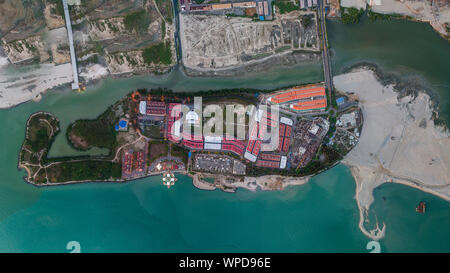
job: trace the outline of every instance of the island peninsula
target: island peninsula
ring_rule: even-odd
[[[341,94],[332,104],[328,104],[326,88],[323,83],[295,86],[273,91],[247,89],[214,91],[191,93],[176,93],[163,89],[134,91],[111,106],[95,120],[78,120],[70,125],[66,133],[67,140],[73,148],[85,151],[93,147],[109,149],[109,156],[79,156],[63,158],[47,157],[53,140],[60,131],[58,118],[49,113],[39,112],[31,115],[27,123],[26,137],[20,152],[19,167],[27,170],[26,180],[30,183],[41,186],[94,181],[104,181],[121,182],[167,172],[180,172],[194,177],[194,186],[203,189],[219,188],[226,191],[234,191],[240,187],[251,189],[281,189],[288,185],[306,182],[292,177],[308,177],[335,165],[356,145],[363,125],[362,114],[357,102]],[[224,121],[212,127],[213,135],[206,133],[207,126],[218,116],[207,114],[212,105],[223,111]],[[225,118],[227,107],[234,107],[233,119]],[[200,109],[196,106],[195,100],[201,97],[203,103]],[[216,133],[219,129],[224,131],[221,136]],[[184,127],[185,122],[190,128]]]

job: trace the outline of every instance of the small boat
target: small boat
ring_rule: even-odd
[[[422,201],[421,201],[417,207],[416,208],[416,212],[421,213],[425,213],[426,207],[426,203]]]

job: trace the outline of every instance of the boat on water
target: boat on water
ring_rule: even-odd
[[[426,203],[422,201],[421,201],[417,207],[416,208],[416,212],[421,213],[425,213],[426,207]]]

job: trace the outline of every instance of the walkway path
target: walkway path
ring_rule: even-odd
[[[70,16],[68,7],[67,0],[62,0],[63,3],[66,26],[68,34],[70,51],[72,68],[73,72],[73,78],[72,89],[75,89],[74,90],[79,88],[79,83],[77,67],[75,52],[74,48],[72,30]]]

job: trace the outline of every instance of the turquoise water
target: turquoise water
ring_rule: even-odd
[[[367,239],[357,229],[358,216],[356,205],[352,198],[355,186],[348,178],[349,174],[347,168],[339,167],[334,171],[324,174],[316,178],[312,183],[299,187],[290,188],[282,192],[259,192],[239,191],[235,194],[201,191],[194,188],[189,177],[180,176],[176,186],[168,190],[160,182],[159,177],[148,178],[122,185],[105,184],[77,185],[39,190],[41,199],[28,209],[17,212],[0,223],[0,239],[3,251],[37,251],[64,252],[67,242],[74,240],[80,242],[83,252],[111,251],[115,252],[130,251],[161,251],[166,252],[189,251],[201,252],[206,251],[218,252],[223,251],[244,252],[261,251],[290,252],[303,251],[364,252]]]
[[[385,238],[381,241],[384,248],[389,251],[398,252],[449,252],[450,248],[450,203],[442,199],[430,195],[413,188],[407,188],[401,185],[388,183],[383,185],[374,190],[375,201],[371,208],[371,212],[382,217],[383,220],[386,219],[387,228]],[[421,200],[427,203],[426,214],[422,214],[416,213],[415,208]],[[397,207],[397,204],[402,204],[402,207]],[[440,235],[433,234],[434,232]]]
[[[17,171],[18,151],[23,140],[26,120],[31,113],[42,110],[50,111],[60,118],[63,129],[71,122],[79,118],[94,118],[109,105],[133,89],[140,87],[169,87],[177,91],[237,87],[273,88],[298,83],[319,81],[323,79],[320,65],[308,65],[285,70],[270,71],[258,76],[236,79],[189,79],[177,71],[161,78],[143,77],[115,80],[109,79],[89,87],[87,93],[79,94],[64,90],[47,93],[40,103],[27,103],[12,109],[0,110],[1,129],[0,140],[3,145],[0,155],[0,252],[68,252],[65,247],[69,241],[79,241],[82,252],[181,252],[188,251],[205,252],[209,251],[266,252],[367,252],[366,245],[370,240],[363,235],[358,228],[359,213],[354,198],[356,185],[347,167],[340,165],[313,178],[308,184],[289,188],[281,192],[252,192],[241,190],[234,194],[217,191],[211,192],[199,190],[193,187],[188,177],[178,176],[179,182],[169,190],[161,184],[158,176],[123,184],[94,183],[55,187],[38,188],[25,183],[23,179],[24,171]],[[404,186],[388,184],[375,191],[375,201],[370,211],[387,225],[386,237],[380,241],[382,252],[450,251],[450,239],[448,235],[450,214],[449,203],[431,195]],[[55,142],[51,155],[56,156],[74,153],[61,134]],[[414,208],[421,199],[428,203],[427,213],[422,215],[415,214]],[[348,55],[338,58],[357,61],[364,54]],[[342,41],[330,38],[342,52],[346,52]],[[335,30],[344,33],[347,29],[337,26]],[[419,35],[431,35],[428,30]],[[382,55],[375,60],[382,61]],[[96,154],[102,151],[89,151]]]

